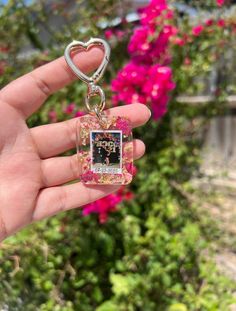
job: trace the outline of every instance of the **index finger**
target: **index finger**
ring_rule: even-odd
[[[7,103],[12,106],[21,111],[26,118],[38,109],[46,99],[50,95],[73,81],[76,77],[67,64],[63,56],[53,61],[36,69],[29,73],[15,80],[2,89],[0,93],[0,100]],[[81,71],[87,73],[97,68],[101,62],[103,57],[103,50],[99,47],[94,47],[87,51],[82,51],[78,54],[73,55],[73,60]]]

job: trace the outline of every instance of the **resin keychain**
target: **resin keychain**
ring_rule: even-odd
[[[105,107],[105,94],[101,87],[97,85],[103,74],[109,61],[110,53],[110,47],[106,41],[98,38],[93,38],[85,43],[78,41],[74,41],[67,46],[65,50],[65,58],[68,65],[78,78],[87,84],[87,95],[85,99],[85,103],[88,110],[89,114],[79,118],[76,127],[76,138],[79,173],[81,181],[86,184],[121,185],[129,184],[132,180],[133,174],[133,152],[132,129],[131,124],[129,119],[121,116],[110,116],[102,111]],[[79,50],[86,50],[95,45],[103,48],[104,52],[104,57],[102,62],[98,68],[91,77],[83,73],[74,63],[70,54]],[[91,104],[91,98],[99,96],[99,103],[95,104]]]

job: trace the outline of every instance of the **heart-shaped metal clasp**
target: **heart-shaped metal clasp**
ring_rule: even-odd
[[[91,83],[96,83],[101,79],[109,61],[110,55],[110,47],[108,43],[104,40],[99,38],[92,38],[87,42],[86,43],[79,41],[73,41],[66,47],[64,55],[67,63],[72,70],[78,78],[79,78],[84,82],[88,84]],[[102,62],[98,68],[91,77],[88,76],[81,71],[74,63],[71,57],[71,50],[81,48],[86,50],[91,47],[96,45],[98,46],[102,46],[104,50],[104,57]]]

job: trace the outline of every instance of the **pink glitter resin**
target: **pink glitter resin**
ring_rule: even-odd
[[[119,185],[124,185],[128,184],[132,181],[133,173],[133,152],[132,129],[129,119],[122,117],[110,117],[103,115],[102,122],[99,123],[97,116],[87,115],[78,118],[77,129],[77,151],[79,163],[80,178],[83,183],[88,184]],[[91,133],[99,133],[96,135],[103,137],[102,134],[111,138],[115,137],[119,137],[119,159],[117,164],[119,168],[115,169],[111,172],[112,164],[107,160],[100,164],[94,163],[94,156],[91,146],[92,142]],[[93,168],[97,165],[101,167],[99,169]],[[117,138],[114,139],[117,144]]]

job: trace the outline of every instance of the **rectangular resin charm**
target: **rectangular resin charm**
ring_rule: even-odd
[[[97,116],[87,115],[80,117],[77,126],[77,152],[79,160],[80,178],[82,182],[86,184],[121,185],[129,184],[132,180],[133,172],[133,146],[131,126],[130,122],[127,118],[121,117],[106,117],[104,114],[101,120]]]

